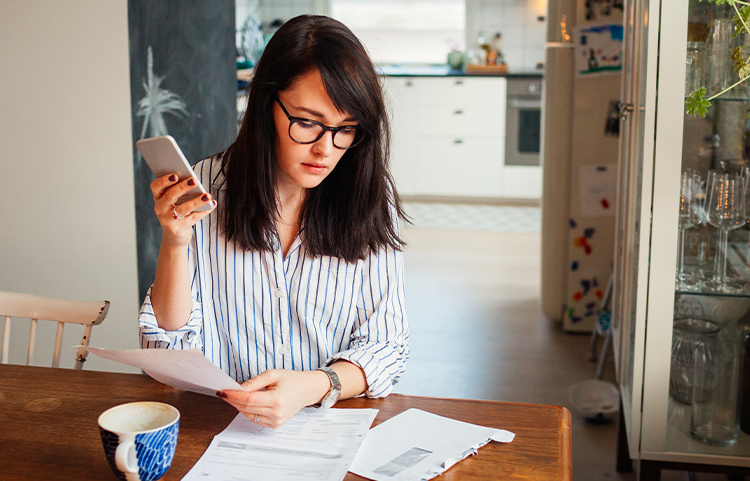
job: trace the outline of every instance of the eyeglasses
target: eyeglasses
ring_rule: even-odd
[[[352,148],[359,144],[364,136],[361,128],[357,125],[351,125],[339,127],[332,127],[326,126],[319,122],[313,120],[290,116],[290,115],[277,96],[275,99],[290,122],[288,132],[291,139],[298,144],[310,144],[320,140],[327,130],[332,132],[332,140],[334,147],[344,150]]]

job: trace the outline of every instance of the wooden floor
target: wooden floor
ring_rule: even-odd
[[[404,376],[394,391],[407,394],[510,401],[562,405],[570,408],[567,398],[568,387],[574,383],[595,377],[596,364],[588,361],[590,335],[564,333],[559,324],[542,317],[539,305],[540,268],[540,235],[536,233],[505,233],[411,228],[404,231],[408,246],[405,252],[406,290],[411,336],[410,340],[411,356]],[[589,424],[573,413],[573,474],[576,481],[635,480],[635,474],[618,474],[615,469],[616,424]],[[610,355],[604,371],[603,378],[614,382],[614,362]],[[663,472],[662,481],[687,480],[686,473]],[[715,475],[698,474],[698,481],[726,479]]]

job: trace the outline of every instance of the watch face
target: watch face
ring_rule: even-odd
[[[328,393],[328,394],[321,402],[321,408],[329,408],[333,406],[339,399],[341,394],[340,389],[333,389]]]

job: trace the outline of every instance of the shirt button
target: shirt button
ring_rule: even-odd
[[[275,289],[273,293],[274,295],[277,299],[281,299],[283,295],[283,291],[280,289]]]
[[[286,355],[290,354],[291,351],[289,347],[285,345],[283,345],[278,349],[278,353],[282,355]]]

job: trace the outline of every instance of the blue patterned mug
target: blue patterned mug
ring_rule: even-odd
[[[171,405],[157,402],[134,402],[116,406],[102,413],[98,420],[102,440],[106,456],[113,471],[122,481],[151,481],[160,479],[169,468],[174,457],[179,427],[179,411]]]

